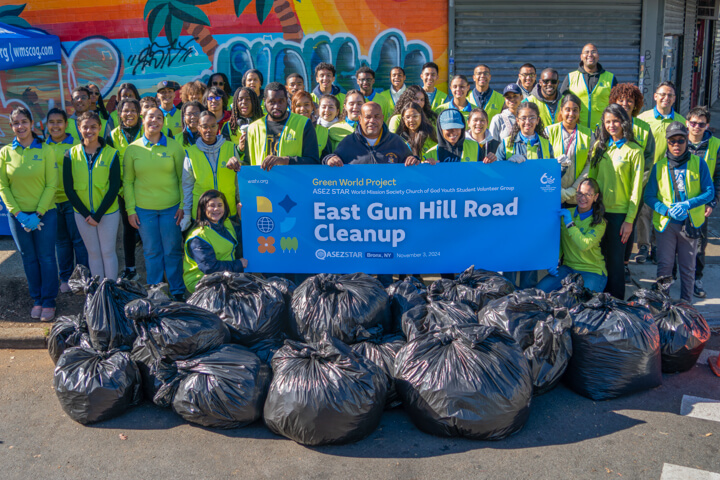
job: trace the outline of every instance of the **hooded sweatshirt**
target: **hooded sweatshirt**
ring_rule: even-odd
[[[600,75],[606,71],[598,61],[597,65],[597,70],[593,73],[588,73],[585,69],[582,60],[579,64],[578,69],[582,74],[589,91],[592,92],[599,80]],[[569,91],[569,75],[567,75],[564,80],[559,91],[563,96],[568,93],[573,93]],[[611,88],[617,85],[617,79],[613,74],[613,78]]]
[[[540,85],[537,83],[530,94],[542,103],[546,105],[552,114],[553,118],[555,118],[557,114],[557,110],[559,106],[560,101],[562,97],[558,91],[554,100],[549,100],[544,97],[540,89]],[[546,127],[549,125],[545,125]]]

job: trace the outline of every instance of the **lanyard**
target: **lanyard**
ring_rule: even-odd
[[[569,136],[568,140],[567,145],[568,146],[573,144],[573,141],[575,141],[575,146],[574,150],[576,156],[577,148],[577,130],[578,132],[577,125],[574,130]],[[562,141],[563,153],[563,154],[567,154],[567,149],[565,141]],[[562,129],[566,131],[564,127],[565,126],[561,126]]]

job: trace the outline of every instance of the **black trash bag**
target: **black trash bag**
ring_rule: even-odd
[[[56,365],[62,353],[68,348],[82,346],[91,348],[89,337],[87,334],[87,327],[81,314],[72,316],[64,316],[58,317],[52,325],[48,339],[48,351],[54,364]]]
[[[506,297],[490,301],[478,314],[478,324],[497,328],[511,336],[519,344],[531,366],[535,395],[541,395],[555,388],[566,370],[572,353],[572,343],[571,334],[572,320],[566,307],[558,307],[540,290],[536,289],[516,290]]]
[[[132,357],[138,364],[142,376],[146,397],[161,406],[168,407],[172,398],[156,397],[163,384],[170,382],[176,374],[175,361],[184,360],[219,347],[231,340],[226,326],[218,316],[201,308],[177,302],[163,302],[154,304],[144,298],[130,303],[125,308],[126,315],[135,323],[138,332],[138,336],[133,346]]]
[[[284,339],[284,331],[288,323],[288,308],[282,291],[267,281],[253,275],[244,273],[220,272],[204,276],[198,283],[195,291],[187,301],[188,304],[196,306],[217,314],[227,324],[233,343],[250,346],[262,340],[274,339],[279,340]]]
[[[515,288],[511,282],[497,273],[484,270],[476,270],[471,266],[458,276],[456,280],[441,279],[432,283],[428,290],[428,296],[431,301],[442,300],[461,302],[467,304],[477,313],[487,302],[493,299],[500,298],[513,292]]]
[[[573,353],[565,377],[568,384],[574,391],[593,400],[606,400],[660,386],[662,381],[659,332],[648,309],[641,306],[631,305],[623,301],[615,299],[607,293],[601,293],[574,309],[574,325],[572,329]]]
[[[74,295],[86,295],[89,289],[96,287],[99,282],[99,277],[96,277],[96,283],[93,283],[93,278],[88,267],[81,264],[77,264],[68,281],[68,285]]]
[[[163,282],[158,284],[145,286],[147,293],[147,299],[155,303],[164,302],[168,302],[173,300],[169,289],[169,285]]]
[[[362,273],[344,275],[332,274],[320,274],[308,278],[296,289],[293,296],[290,326],[294,337],[310,343],[321,341],[325,332],[345,343],[350,344],[382,336],[384,331],[391,331],[390,319],[389,298],[382,285],[377,279]]]
[[[117,350],[102,352],[86,347],[73,347],[64,351],[57,363],[54,374],[54,388],[63,410],[74,420],[82,424],[89,424],[109,419],[119,415],[142,400],[141,385],[141,377],[137,366],[126,351]]]
[[[402,328],[402,316],[414,306],[428,304],[427,292],[427,288],[422,281],[412,276],[409,276],[404,279],[390,285],[386,290],[390,299],[392,322],[392,331],[386,333],[399,333]]]
[[[471,307],[467,304],[451,301],[438,300],[422,305],[414,307],[403,315],[402,320],[402,329],[408,341],[412,340],[421,335],[454,325],[477,324],[477,316]]]
[[[349,347],[337,339],[326,335],[321,342],[311,345],[288,340],[283,348],[278,351],[272,361],[273,377],[264,408],[264,420],[270,430],[304,445],[344,444],[358,441],[373,432],[379,424],[384,408],[387,393],[386,376],[374,363],[352,352]]]
[[[270,277],[265,280],[271,285],[278,289],[282,293],[288,307],[288,313],[291,303],[293,294],[297,287],[294,282],[288,279],[283,277],[274,276]]]
[[[672,282],[672,276],[669,284],[665,278],[658,279],[658,283],[654,284],[651,290],[641,289],[636,291],[627,301],[648,307],[659,330],[661,349],[662,371],[666,373],[674,373],[687,371],[695,365],[698,359],[711,335],[711,330],[703,316],[690,304],[682,300],[672,299],[667,293]]]
[[[187,421],[207,427],[220,428],[237,428],[249,425],[260,418],[271,377],[271,368],[245,347],[238,345],[225,345],[217,349],[197,356],[191,359],[175,362],[179,373],[176,379],[177,386],[173,396],[172,407],[175,412]]]
[[[262,340],[248,347],[247,348],[260,358],[264,363],[270,364],[275,354],[284,344],[284,340]]]
[[[405,338],[401,335],[387,335],[378,341],[374,340],[365,341],[355,344],[351,347],[354,352],[369,360],[381,369],[386,376],[388,389],[385,407],[388,409],[400,406],[401,402],[395,388],[394,367],[395,358],[400,349],[406,344]]]
[[[593,295],[592,291],[584,287],[584,280],[582,276],[576,272],[565,277],[562,281],[562,287],[558,290],[552,292],[548,294],[549,298],[559,307],[565,307],[570,310],[580,304],[589,301]]]
[[[395,362],[396,388],[413,423],[422,431],[436,435],[450,437],[459,436],[483,440],[499,440],[519,431],[528,419],[533,391],[533,384],[529,365],[518,345],[510,336],[490,327],[477,325],[451,326],[419,337],[400,349]]]
[[[132,321],[127,318],[124,312],[125,305],[132,301],[147,296],[147,292],[138,283],[125,280],[114,281],[109,279],[103,279],[85,305],[85,318],[91,343],[94,349],[105,351],[126,346],[131,348],[137,335]]]

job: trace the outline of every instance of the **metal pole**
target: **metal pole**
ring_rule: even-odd
[[[58,62],[58,74],[60,89],[60,97],[62,109],[65,110],[64,84],[62,76],[62,62]]]
[[[454,57],[455,49],[455,0],[449,0],[448,9],[448,88],[449,86],[449,81],[454,74],[455,69],[454,65],[455,61]]]

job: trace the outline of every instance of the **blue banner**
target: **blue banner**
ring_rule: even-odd
[[[269,173],[258,167],[242,167],[238,180],[241,199],[244,256],[248,261],[248,271],[270,273],[457,273],[470,266],[497,271],[539,270],[557,265],[560,239],[560,167],[555,160],[545,159],[516,164],[510,162],[426,164],[410,167],[401,165],[291,166],[274,167]]]
[[[37,65],[49,62],[61,62],[62,54],[61,44],[58,36],[40,33],[0,23],[0,70],[6,70]]]

